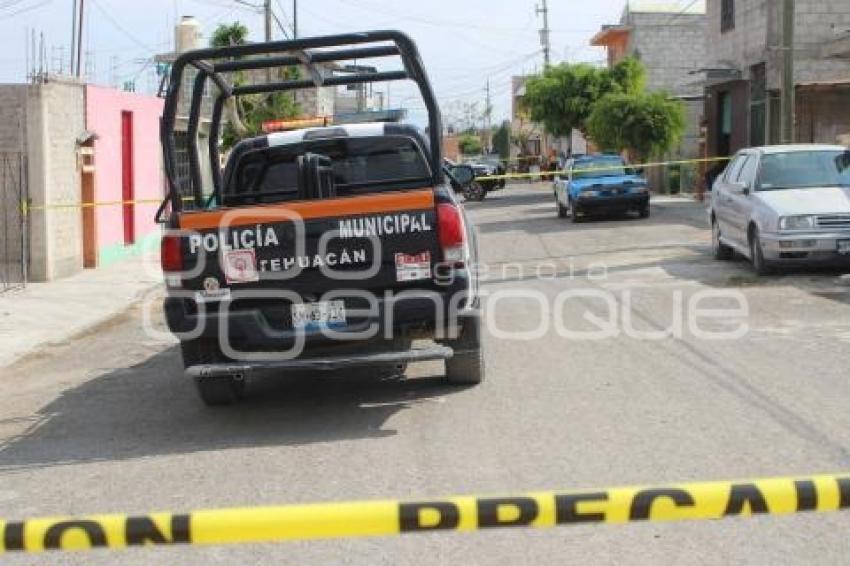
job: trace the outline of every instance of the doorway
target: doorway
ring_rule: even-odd
[[[135,198],[134,183],[133,140],[133,113],[128,111],[122,111],[121,118],[121,148],[122,170],[122,200],[124,245],[131,245],[135,243],[135,206],[133,202]]]

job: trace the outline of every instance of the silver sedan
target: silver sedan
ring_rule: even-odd
[[[730,259],[734,250],[749,258],[758,274],[765,274],[781,264],[850,262],[850,151],[842,146],[819,145],[787,145],[745,149],[736,154],[714,184],[709,211],[712,233],[713,254],[718,259]]]

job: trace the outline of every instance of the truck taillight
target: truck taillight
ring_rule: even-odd
[[[440,245],[442,249],[444,262],[463,262],[465,259],[465,228],[462,213],[458,207],[449,203],[440,203],[437,207],[438,233]]]
[[[165,233],[161,240],[161,267],[164,272],[178,272],[183,271],[184,267],[183,262],[183,254],[182,245],[183,239],[180,235]]]

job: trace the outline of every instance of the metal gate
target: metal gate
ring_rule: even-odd
[[[28,221],[25,205],[28,199],[27,180],[27,161],[25,153],[15,152],[0,152],[0,292],[25,285],[27,278],[28,252]]]

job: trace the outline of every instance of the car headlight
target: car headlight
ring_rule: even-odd
[[[588,190],[580,193],[580,197],[582,198],[599,197],[601,194],[601,192],[597,190]]]
[[[647,193],[648,191],[648,187],[644,186],[635,186],[637,187],[632,187],[628,190],[632,193],[636,193],[640,194]]]
[[[815,217],[807,215],[800,215],[798,216],[789,216],[780,218],[779,224],[780,230],[810,230],[815,228]]]

